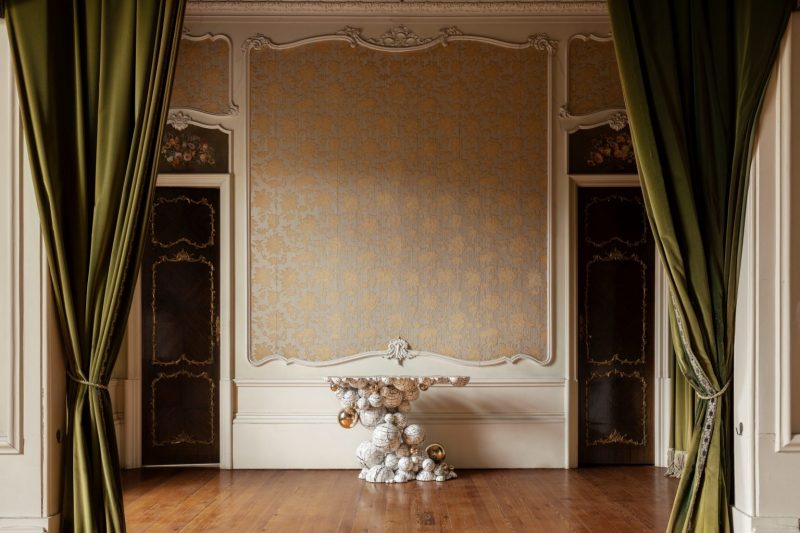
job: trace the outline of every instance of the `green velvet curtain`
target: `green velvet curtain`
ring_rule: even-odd
[[[695,425],[696,412],[695,405],[695,393],[687,379],[679,369],[676,360],[673,360],[672,369],[671,430],[669,445],[671,452],[671,461],[668,467],[667,475],[674,477],[681,477],[685,463],[687,449],[691,447],[692,437]]]
[[[118,456],[110,399],[107,386],[122,340],[141,257],[145,224],[150,212],[155,180],[158,144],[166,117],[186,0],[6,0],[5,13],[19,91],[21,113],[26,136],[68,373],[67,418],[64,464],[63,531],[99,532],[125,530]]]
[[[732,449],[731,391],[734,326],[743,218],[754,132],[765,90],[794,1],[788,0],[608,0],[616,50],[648,215],[671,290],[674,315],[673,339],[677,364],[697,396],[697,415],[691,443],[669,524],[670,531],[730,531],[730,504],[732,496]]]
[[[691,446],[692,435],[696,417],[695,400],[695,394],[689,382],[682,372],[677,368],[677,364],[673,364],[673,383],[672,406],[671,412],[673,421],[671,439],[672,448],[677,451],[686,452]]]
[[[678,340],[678,344],[673,344],[673,357],[671,367],[672,372],[671,425],[670,446],[671,456],[666,475],[674,477],[681,477],[686,463],[687,452],[691,447],[694,430],[699,416],[705,414],[696,400],[694,389],[691,384],[680,368],[678,363],[680,359],[686,357]],[[670,316],[671,332],[678,331],[673,307]]]

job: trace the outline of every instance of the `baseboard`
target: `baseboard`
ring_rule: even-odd
[[[234,468],[241,469],[353,469],[358,466],[354,457],[356,447],[361,441],[369,439],[370,431],[360,427],[343,431],[332,417],[327,424],[233,424]],[[426,443],[439,442],[447,449],[447,461],[461,468],[564,468],[564,423],[492,424],[468,423],[426,427]]]
[[[732,506],[733,528],[735,533],[787,533],[800,531],[800,517],[754,517]]]
[[[34,517],[6,518],[0,517],[0,533],[59,533],[60,529],[60,514],[47,517]]]
[[[753,529],[752,522],[752,516],[734,506],[731,507],[732,515],[732,524],[734,533],[751,533]]]
[[[797,533],[800,529],[800,518],[796,517],[754,517],[752,520],[752,529],[753,533]]]
[[[446,448],[448,461],[460,468],[564,468],[565,431],[564,380],[533,378],[505,379],[478,379],[464,388],[434,387],[422,395],[409,415],[410,421],[422,424],[426,432],[426,443],[439,442]],[[237,411],[233,420],[233,468],[308,469],[352,469],[358,467],[353,456],[357,445],[370,437],[370,431],[359,425],[347,431],[338,425],[336,416],[340,408],[336,397],[320,379],[293,379],[289,380],[237,380],[235,392]]]

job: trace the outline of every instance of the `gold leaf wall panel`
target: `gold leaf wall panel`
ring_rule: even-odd
[[[574,115],[580,115],[608,109],[625,107],[613,42],[602,42],[589,39],[574,38],[569,41],[568,58],[569,66],[568,70],[569,74],[568,84],[569,88],[569,110]]]
[[[170,106],[174,108],[190,108],[216,114],[225,114],[229,112],[231,97],[229,93],[230,81],[230,48],[227,39],[194,41],[183,38],[180,45]]]
[[[251,349],[255,360],[275,354],[311,360],[324,360],[369,350],[385,349],[389,339],[402,335],[414,348],[472,360],[526,353],[542,358],[547,348],[547,213],[548,103],[547,54],[536,50],[511,50],[478,43],[456,43],[419,52],[385,53],[329,41],[282,51],[254,50],[251,55],[250,203]]]

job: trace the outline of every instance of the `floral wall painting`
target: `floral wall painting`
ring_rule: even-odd
[[[569,174],[637,174],[637,169],[629,126],[616,131],[606,124],[594,128],[577,130],[569,134],[568,148],[569,152]]]
[[[164,129],[159,156],[159,173],[229,173],[228,161],[229,157],[229,137],[227,133],[216,129],[210,129],[192,125],[188,125],[181,130],[169,125]]]

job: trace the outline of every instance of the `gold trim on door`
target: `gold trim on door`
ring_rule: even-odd
[[[203,444],[208,445],[213,444],[215,437],[214,410],[214,403],[215,384],[212,378],[205,372],[198,374],[193,374],[185,370],[181,370],[170,374],[160,373],[151,382],[151,434],[153,446],[159,446],[181,444]],[[209,393],[210,397],[209,410],[210,434],[211,436],[209,440],[201,440],[193,437],[183,432],[179,433],[177,438],[168,441],[158,440],[156,436],[156,386],[161,380],[175,379],[181,376],[191,378],[206,380],[209,384]]]
[[[585,410],[585,440],[586,446],[596,446],[616,444],[623,444],[637,446],[645,446],[647,443],[647,397],[646,395],[647,385],[646,381],[637,370],[629,373],[613,369],[603,373],[593,372],[585,382],[584,406]],[[635,440],[631,438],[626,434],[622,434],[619,430],[615,428],[605,437],[591,441],[589,439],[589,385],[594,379],[611,378],[612,376],[621,378],[636,379],[640,381],[642,386],[642,440]]]
[[[202,256],[196,256],[182,249],[173,256],[162,255],[152,266],[152,287],[151,291],[152,325],[152,331],[151,360],[152,364],[166,366],[176,365],[182,362],[194,365],[205,365],[214,363],[214,350],[219,337],[219,324],[216,315],[216,293],[214,285],[215,277],[215,268],[212,262]],[[156,302],[157,292],[157,266],[169,262],[174,263],[182,262],[202,263],[208,267],[209,277],[210,305],[209,328],[209,343],[208,358],[204,360],[191,360],[183,352],[178,359],[167,361],[157,359],[157,343],[158,311]]]
[[[172,198],[159,197],[153,204],[153,213],[151,217],[151,243],[162,248],[169,248],[183,243],[198,249],[203,249],[214,245],[216,233],[216,211],[206,198],[202,198],[199,200],[193,200],[183,195]],[[185,202],[194,205],[201,205],[209,208],[210,226],[208,239],[203,243],[199,243],[185,237],[181,237],[177,240],[166,243],[161,242],[156,236],[156,222],[158,207],[165,204],[174,204],[180,202]]]

